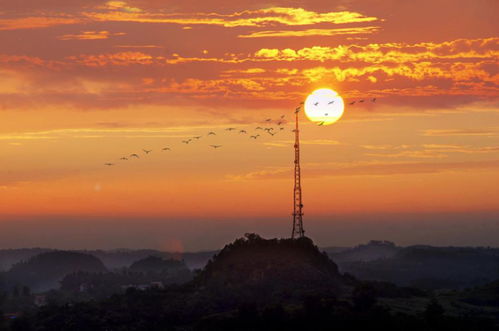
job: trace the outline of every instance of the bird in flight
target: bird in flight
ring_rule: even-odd
[[[235,128],[227,128],[226,131],[231,131],[235,130]]]
[[[165,151],[169,150],[168,151],[172,149],[168,147],[165,147],[161,150]]]
[[[256,139],[261,135],[258,134],[257,135],[253,135],[249,137],[255,139]]]
[[[243,133],[245,134],[248,132],[245,130],[240,130],[239,133]]]
[[[126,157],[121,157],[120,160],[128,160],[128,158]]]
[[[192,137],[195,139],[199,140],[202,136],[194,136],[196,137]]]
[[[281,117],[279,118],[284,119],[285,115],[281,115]]]
[[[333,101],[328,102],[328,104],[333,104],[334,103],[334,99]]]
[[[314,105],[314,106],[318,106],[319,102],[315,102]]]
[[[363,103],[364,101],[364,99],[362,99],[358,101],[360,102],[358,103]]]
[[[256,127],[255,130],[262,130],[262,128],[260,127]]]
[[[131,154],[130,157],[140,158],[139,155],[134,153],[135,154]]]
[[[280,127],[279,129],[280,131],[284,130],[284,127]]]
[[[278,125],[282,125],[283,123],[284,122],[280,121],[276,124]]]
[[[353,101],[348,104],[352,105],[355,104],[356,101]]]
[[[211,131],[206,135],[216,135],[216,133]]]
[[[182,143],[189,144],[190,141],[188,140],[183,140]]]
[[[295,110],[295,113],[298,113],[301,109],[301,107],[297,107]]]
[[[112,166],[115,164],[111,163],[105,163],[106,166]]]
[[[376,98],[372,98],[371,102],[372,100],[372,102],[376,102]]]
[[[318,126],[323,126],[324,125],[324,121],[323,121],[319,123],[318,122]]]
[[[222,145],[209,145],[215,149],[222,147]]]
[[[272,136],[273,136],[277,133],[273,133],[269,131],[267,132]]]
[[[146,154],[150,154],[148,153],[152,152],[152,150],[148,150],[144,149],[143,150]]]

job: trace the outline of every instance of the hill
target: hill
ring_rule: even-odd
[[[239,301],[247,300],[268,302],[271,298],[286,296],[300,296],[305,293],[316,292],[330,293],[336,295],[341,295],[352,283],[351,279],[340,274],[337,265],[308,238],[292,239],[274,239],[266,240],[254,234],[248,234],[243,238],[238,239],[233,243],[227,245],[210,260],[202,272],[195,278],[194,283],[199,289],[214,293],[225,293],[223,296],[226,301],[230,297]]]
[[[340,268],[343,272],[347,272],[363,280],[372,280],[392,282],[401,286],[412,286],[427,289],[436,289],[440,288],[459,289],[482,285],[499,278],[499,249],[489,248],[446,247],[416,246],[403,247],[394,247],[391,253],[377,259],[366,259],[368,247],[361,248],[364,252],[361,256],[346,252],[342,252],[337,255],[333,254],[332,257],[339,262]]]
[[[5,279],[8,286],[15,286],[17,285],[30,287],[35,292],[43,291],[59,287],[59,281],[65,276],[69,274],[81,271],[88,272],[105,272],[106,268],[100,260],[93,256],[86,254],[76,252],[60,251],[53,251],[39,254],[24,262],[20,262],[12,266],[10,270],[5,273]]]

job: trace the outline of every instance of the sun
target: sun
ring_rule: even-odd
[[[304,105],[305,114],[310,120],[321,125],[329,125],[334,123],[340,119],[344,111],[344,101],[338,94],[336,91],[327,88],[324,88],[313,91],[306,99]]]

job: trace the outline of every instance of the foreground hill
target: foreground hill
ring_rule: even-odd
[[[36,292],[58,287],[61,279],[68,274],[79,272],[105,272],[106,268],[100,260],[93,256],[81,253],[64,251],[54,251],[39,254],[31,258],[27,261],[17,263],[6,273],[4,277],[8,286],[27,286]]]
[[[292,239],[276,239],[266,240],[254,234],[250,234],[224,247],[222,251],[216,255],[208,263],[204,269],[196,278],[194,283],[200,288],[214,292],[222,290],[241,299],[247,296],[254,298],[257,292],[265,301],[272,297],[283,295],[300,295],[306,292],[315,291],[327,291],[337,295],[342,293],[352,284],[349,278],[343,276],[339,273],[337,265],[308,238]]]

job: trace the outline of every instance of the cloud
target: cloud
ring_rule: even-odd
[[[428,130],[425,130],[423,134],[425,136],[499,136],[499,129],[493,129],[489,130],[487,129],[432,129]]]
[[[307,60],[324,62],[329,61],[355,62],[357,61],[366,62],[371,64],[384,63],[409,63],[421,61],[430,61],[434,59],[443,60],[448,60],[452,63],[457,60],[472,59],[486,59],[495,60],[499,55],[497,48],[499,42],[499,38],[495,37],[489,38],[465,39],[457,39],[440,43],[428,42],[415,43],[411,44],[407,43],[372,43],[365,45],[340,45],[335,47],[323,46],[315,46],[296,49],[287,48],[283,49],[274,48],[270,49],[263,48],[255,52],[254,56],[258,58],[271,58],[275,61],[300,61]],[[364,27],[371,29],[376,30],[376,27]]]
[[[277,30],[263,31],[253,32],[249,34],[244,34],[237,36],[240,38],[258,38],[281,37],[295,37],[318,36],[329,36],[340,35],[363,34],[371,34],[377,32],[380,28],[372,25],[367,27],[342,28],[334,29],[316,29],[294,30]]]
[[[58,37],[58,39],[63,40],[97,40],[108,39],[112,36],[121,36],[127,34],[125,33],[112,33],[108,31],[104,30],[100,31],[84,31],[78,34],[66,34]]]
[[[305,145],[337,145],[341,144],[340,142],[336,140],[326,139],[302,139],[301,141],[300,139],[300,144]],[[287,147],[294,144],[294,140],[276,140],[278,141],[270,142],[265,142],[264,145],[278,147]]]
[[[281,7],[274,7],[265,9],[251,10],[247,10],[230,14],[208,13],[171,13],[132,11],[124,11],[123,7],[118,7],[113,8],[107,7],[109,10],[98,12],[85,12],[84,14],[88,19],[103,21],[119,21],[149,23],[164,23],[184,25],[188,26],[195,25],[211,25],[227,27],[231,28],[236,27],[263,27],[275,25],[294,26],[301,26],[325,23],[338,24],[371,22],[379,20],[377,17],[371,17],[355,12],[345,11],[320,13],[299,8]]]
[[[10,18],[0,19],[0,30],[34,29],[52,27],[50,26],[65,25],[78,24],[83,22],[82,18],[70,17],[62,16],[47,16],[15,18]]]
[[[495,170],[499,169],[499,160],[488,160],[486,161],[452,162],[381,162],[377,161],[367,162],[343,163],[325,164],[307,167],[307,178],[314,178],[339,177],[346,176],[384,176],[399,175],[422,174],[450,172],[459,172],[487,170]],[[234,181],[255,180],[288,179],[292,174],[292,170],[288,167],[274,167],[239,175],[228,175],[227,178]]]

